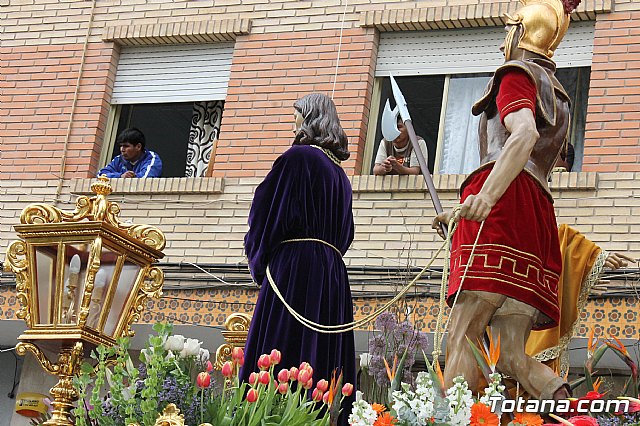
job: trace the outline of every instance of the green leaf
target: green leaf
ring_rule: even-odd
[[[579,386],[587,380],[586,377],[581,377],[569,383],[569,385],[571,390],[573,390]]]
[[[585,366],[591,375],[592,374],[597,364],[600,360],[609,347],[606,345],[602,345],[594,351],[592,356],[585,361]]]
[[[469,339],[469,338],[465,336],[467,341],[470,346],[471,351],[483,374],[488,383],[491,383],[491,379],[490,376],[493,372],[491,368],[486,361],[483,355],[482,350],[478,348],[476,344]]]

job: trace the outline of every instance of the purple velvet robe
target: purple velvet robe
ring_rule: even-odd
[[[249,230],[245,237],[245,247],[252,275],[261,288],[253,316],[245,349],[245,362],[240,379],[247,381],[250,373],[258,370],[257,362],[260,355],[277,348],[282,354],[282,361],[275,369],[298,367],[304,360],[313,367],[314,384],[321,379],[331,380],[332,371],[337,368],[344,372],[344,381],[355,385],[356,377],[354,332],[331,334],[318,333],[302,325],[289,313],[273,291],[265,275],[267,265],[283,297],[296,311],[311,321],[325,325],[345,324],[353,321],[353,308],[347,272],[341,255],[332,248],[320,242],[310,241],[282,243],[287,239],[312,238],[328,242],[344,254],[352,242],[354,233],[351,185],[342,168],[331,161],[323,151],[312,146],[296,145],[289,149],[276,160],[271,170],[256,190],[249,216]],[[341,424],[346,425],[353,397],[345,401]]]

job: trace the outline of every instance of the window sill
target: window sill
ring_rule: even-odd
[[[422,175],[402,176],[387,176],[361,175],[351,177],[352,188],[354,193],[380,192],[428,192]],[[550,188],[552,192],[564,191],[572,191],[593,190],[597,189],[598,175],[596,172],[563,172],[559,173],[552,173],[552,179],[550,183]],[[441,174],[437,174],[433,176],[434,185],[439,193],[457,192],[468,175]]]
[[[113,193],[120,194],[151,194],[156,193],[169,194],[173,193],[180,194],[196,194],[200,193],[215,194],[222,194],[224,187],[224,179],[208,177],[190,178],[183,177],[179,178],[176,177],[172,178],[114,178],[110,179],[110,183],[113,189]],[[85,179],[74,179],[71,183],[71,192],[78,194],[92,194],[90,187],[95,180],[94,178],[87,178]]]

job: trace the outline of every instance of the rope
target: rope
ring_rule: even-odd
[[[442,334],[441,327],[444,311],[445,295],[448,277],[448,266],[447,261],[449,257],[449,248],[452,236],[457,226],[461,206],[454,207],[452,218],[450,219],[449,226],[450,231],[442,245],[438,249],[424,268],[416,275],[412,281],[408,284],[393,298],[386,303],[379,309],[359,320],[344,324],[334,325],[325,325],[317,323],[306,318],[297,312],[288,304],[279,290],[271,274],[269,266],[266,269],[266,275],[273,291],[291,315],[303,325],[308,328],[319,333],[332,334],[348,332],[367,324],[374,320],[381,314],[403,297],[411,287],[413,287],[420,278],[431,266],[442,250],[446,250],[446,258],[441,280],[440,303],[436,333],[436,340],[433,347],[441,347]],[[302,239],[288,240],[285,242],[296,241],[317,241],[332,247],[340,253],[337,249],[330,244],[322,240],[301,238]],[[467,266],[453,304],[452,309],[455,305],[461,287],[467,273],[468,267],[471,262],[468,262]],[[472,249],[470,259],[472,259],[484,222],[482,223]],[[440,349],[434,349],[434,354],[440,354]]]
[[[363,326],[374,320],[405,295],[407,291],[411,288],[430,267],[440,253],[450,242],[450,235],[443,243],[428,263],[416,276],[412,281],[408,284],[393,298],[384,304],[381,308],[359,320],[344,324],[334,325],[325,325],[314,322],[304,317],[288,304],[279,290],[270,272],[269,265],[266,269],[266,275],[273,291],[291,315],[303,325],[308,328],[319,333],[330,334],[342,333],[350,331]],[[327,243],[321,240],[309,239],[296,239],[296,241],[318,241],[328,245]],[[454,233],[450,231],[449,235]]]
[[[331,94],[331,99],[335,98],[334,97],[335,89],[336,85],[339,66],[340,57],[342,44],[343,32],[348,3],[348,0],[345,0],[345,5],[342,16],[339,37],[339,42],[337,54],[336,64],[334,73],[332,93]]]

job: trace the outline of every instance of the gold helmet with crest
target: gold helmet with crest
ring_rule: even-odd
[[[524,5],[517,10],[515,14],[507,16],[506,24],[512,26],[507,34],[505,45],[505,58],[510,61],[511,48],[515,43],[514,37],[519,36],[516,47],[545,57],[550,59],[553,55],[555,50],[568,30],[571,12],[578,6],[581,0],[519,0]]]

